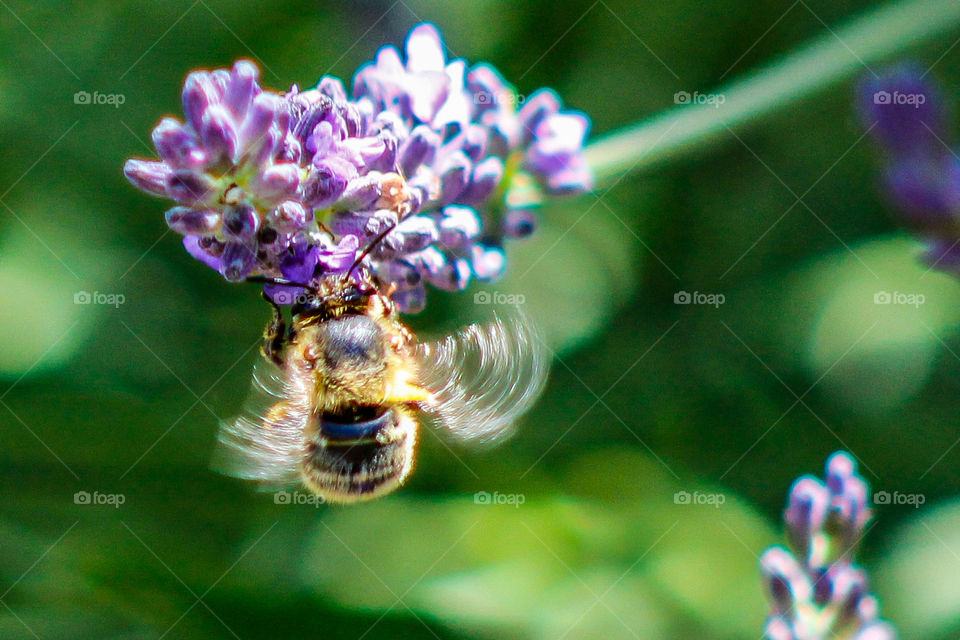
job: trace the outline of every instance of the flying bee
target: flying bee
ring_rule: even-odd
[[[516,419],[530,407],[544,387],[550,357],[534,329],[522,316],[469,326],[436,342],[420,342],[400,320],[398,311],[370,273],[347,274],[323,277],[292,307],[289,328],[279,307],[272,302],[274,317],[264,333],[263,359],[255,368],[253,395],[240,417],[221,428],[219,461],[214,464],[229,475],[256,480],[264,486],[276,488],[301,483],[328,502],[347,503],[371,499],[389,493],[405,482],[414,467],[422,414],[460,440],[497,441],[505,436]]]

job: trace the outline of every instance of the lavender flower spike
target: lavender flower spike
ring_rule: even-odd
[[[388,45],[357,72],[350,93],[340,80],[326,76],[312,89],[293,88],[282,94],[260,88],[257,66],[240,60],[230,70],[196,71],[188,75],[182,91],[183,121],[165,117],[152,132],[159,161],[129,159],[124,174],[140,190],[176,202],[166,215],[168,226],[184,236],[184,246],[191,255],[234,282],[255,274],[311,285],[324,276],[345,272],[373,239],[388,230],[380,245],[365,253],[363,265],[393,296],[400,311],[415,313],[426,305],[425,282],[440,290],[462,291],[472,279],[493,280],[508,267],[504,243],[529,236],[537,229],[537,207],[544,195],[576,194],[592,188],[592,176],[581,152],[590,121],[583,114],[561,110],[560,98],[550,90],[537,90],[525,102],[490,64],[468,65],[463,59],[448,60],[438,28],[422,23],[410,32],[403,53]],[[289,304],[302,292],[300,287],[266,285],[265,291],[277,304]],[[517,191],[532,197],[509,197]]]
[[[791,549],[778,546],[768,549],[761,558],[760,565],[771,606],[771,613],[765,628],[765,637],[771,640],[825,640],[835,638],[858,640],[895,640],[896,633],[892,626],[879,618],[877,599],[869,594],[865,570],[853,565],[853,556],[872,514],[867,503],[868,489],[866,482],[857,474],[855,461],[843,451],[831,455],[826,466],[826,483],[812,476],[805,476],[796,481],[791,490],[784,518]]]
[[[858,98],[862,118],[885,155],[884,186],[898,214],[900,222],[917,234],[927,245],[925,260],[936,268],[960,276],[960,163],[949,147],[948,116],[941,94],[920,69],[910,65],[901,65],[887,70],[877,77],[871,77],[862,84]]]

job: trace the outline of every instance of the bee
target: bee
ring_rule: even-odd
[[[400,321],[399,312],[373,276],[363,268],[354,275],[323,276],[292,308],[289,328],[279,307],[272,301],[273,317],[264,334],[263,359],[255,366],[253,395],[236,421],[222,425],[216,467],[230,475],[255,480],[269,490],[300,483],[327,502],[348,504],[387,495],[405,482],[414,468],[422,416],[459,440],[495,442],[506,436],[517,418],[529,408],[543,390],[549,363],[548,351],[533,326],[522,315],[472,325],[436,341],[421,341]]]

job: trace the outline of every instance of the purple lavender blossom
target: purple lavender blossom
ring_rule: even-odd
[[[794,483],[783,515],[791,550],[780,546],[771,547],[762,555],[760,563],[772,611],[765,628],[765,636],[770,640],[822,640],[839,637],[857,640],[893,640],[897,635],[892,626],[879,618],[879,603],[869,593],[866,572],[853,564],[853,557],[870,519],[867,483],[857,474],[855,461],[843,451],[831,455],[826,466],[826,483],[812,476],[803,476]]]
[[[863,83],[859,94],[860,110],[866,123],[885,155],[884,183],[886,191],[898,211],[901,222],[919,236],[927,246],[923,259],[942,271],[960,274],[960,186],[960,162],[949,147],[948,118],[940,92],[926,77],[924,71],[909,65],[903,65],[888,70],[878,77],[872,77]]]
[[[422,310],[426,299],[424,284],[451,291],[463,290],[472,279],[493,280],[505,270],[504,239],[526,238],[537,229],[537,205],[542,198],[508,199],[518,186],[554,195],[581,193],[592,188],[592,176],[581,153],[589,122],[583,114],[561,111],[560,99],[550,90],[539,90],[524,102],[491,65],[481,64],[469,69],[463,60],[447,61],[440,35],[435,26],[421,23],[410,32],[403,55],[393,47],[385,47],[354,76],[351,98],[340,79],[324,76],[314,89],[279,94],[260,88],[257,67],[243,60],[229,70],[191,72],[183,88],[184,123],[167,117],[153,131],[159,161],[129,159],[124,172],[134,185],[150,194],[173,199],[177,205],[166,213],[168,226],[182,235],[189,253],[234,282],[255,274],[311,286],[321,276],[345,272],[374,237],[387,234],[363,261],[383,285],[392,287],[398,307],[407,313]],[[277,303],[288,304],[302,291],[300,287],[269,285],[264,289]]]

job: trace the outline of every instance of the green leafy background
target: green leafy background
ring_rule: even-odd
[[[227,66],[241,56],[259,61],[266,87],[311,86],[324,72],[347,78],[384,43],[398,44],[418,20],[436,21],[452,55],[496,64],[524,95],[541,86],[554,86],[571,106],[589,113],[597,136],[674,107],[674,92],[709,92],[875,7],[870,2],[649,2],[291,2],[240,3],[217,0],[64,3],[11,1],[0,7],[0,541],[0,637],[13,638],[757,638],[767,612],[756,565],[763,548],[782,540],[779,516],[789,484],[801,473],[819,473],[832,450],[850,450],[873,489],[923,497],[923,506],[882,505],[861,554],[888,616],[907,638],[955,638],[960,631],[960,429],[960,286],[917,262],[918,245],[898,229],[877,185],[878,158],[853,110],[852,82],[814,96],[651,173],[627,176],[595,195],[546,207],[537,237],[509,247],[510,269],[505,280],[457,295],[432,292],[428,313],[409,319],[418,332],[432,336],[490,313],[472,300],[478,290],[524,294],[526,312],[542,325],[556,353],[548,390],[511,440],[496,449],[472,450],[425,432],[417,473],[394,496],[352,508],[285,504],[208,469],[218,424],[239,410],[268,311],[252,286],[232,285],[190,258],[163,222],[164,203],[133,190],[120,173],[127,156],[150,156],[149,132],[162,115],[179,113],[179,86],[192,68]],[[910,51],[954,97],[960,59],[954,32]],[[121,307],[73,304],[78,290],[125,296]],[[77,90],[124,95],[121,106],[74,104]],[[723,294],[721,306],[674,304],[679,291]],[[921,306],[873,304],[878,291],[924,295]],[[121,506],[74,504],[77,491],[123,495]],[[724,497],[722,506],[674,503],[677,491]],[[476,492],[513,496],[520,504],[476,505]]]

